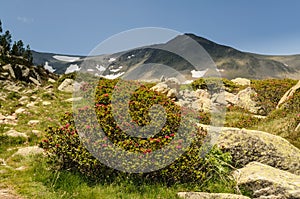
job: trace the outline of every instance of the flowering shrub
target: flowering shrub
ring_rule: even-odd
[[[91,136],[81,137],[76,129],[73,115],[67,112],[62,119],[62,126],[49,128],[46,134],[46,138],[42,141],[41,145],[47,152],[50,159],[58,169],[64,169],[78,171],[85,175],[89,176],[95,180],[110,180],[115,176],[133,176],[137,178],[144,178],[171,184],[179,182],[204,182],[207,178],[211,178],[219,175],[227,175],[230,170],[228,166],[231,160],[230,154],[223,153],[215,147],[203,158],[201,157],[203,141],[206,135],[206,132],[196,127],[195,122],[201,122],[202,117],[197,113],[190,110],[181,109],[165,96],[149,89],[152,85],[138,83],[138,88],[131,94],[129,102],[123,103],[116,109],[117,116],[121,118],[122,123],[118,123],[115,119],[112,108],[113,92],[118,92],[126,88],[130,89],[130,85],[125,84],[121,86],[117,84],[119,80],[112,80],[100,79],[95,91],[94,100],[94,107],[82,106],[75,114],[85,122],[76,125],[78,127],[85,132],[79,132]],[[116,146],[126,151],[129,151],[139,155],[142,159],[147,157],[156,151],[170,145],[172,151],[176,154],[180,152],[184,153],[173,162],[165,167],[150,173],[134,174],[129,174],[115,170],[107,166],[91,155],[89,151],[94,150],[100,147],[107,150],[106,158],[115,159],[114,154],[110,150]],[[130,136],[124,131],[136,128],[133,124],[137,124],[140,127],[145,127],[151,125],[160,127],[160,124],[152,124],[154,119],[163,117],[160,112],[148,110],[155,104],[160,104],[164,109],[165,117],[165,122],[157,133],[150,136],[138,137]],[[91,114],[96,111],[99,126],[89,121]],[[93,129],[96,133],[99,127],[103,130],[106,137],[102,137],[97,134],[89,134]],[[183,114],[189,118],[197,118],[199,121],[182,121]],[[193,141],[189,147],[184,147],[183,142],[193,137]],[[125,163],[129,165],[133,170],[138,166],[131,162],[128,158]],[[157,163],[147,162],[144,164],[162,164],[165,162]],[[179,132],[179,128],[184,130],[183,137]],[[169,158],[164,156],[160,158],[163,161]],[[129,115],[126,114],[126,106],[129,110]],[[85,147],[88,142],[89,150]],[[121,97],[127,98],[124,93]],[[90,89],[89,85],[84,88]]]

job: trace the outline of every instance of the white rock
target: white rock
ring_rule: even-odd
[[[42,104],[44,106],[52,105],[51,104],[51,102],[47,101],[43,101]]]
[[[13,130],[10,130],[4,134],[8,135],[6,136],[15,137],[21,137],[28,138],[28,137],[25,133],[21,133],[17,131]]]
[[[249,79],[243,78],[236,78],[230,81],[234,82],[236,85],[246,86],[250,86],[251,82]]]
[[[40,123],[40,121],[38,120],[31,120],[26,124],[31,125],[36,125]]]
[[[16,114],[20,114],[25,112],[27,110],[21,107],[19,108],[15,111]]]

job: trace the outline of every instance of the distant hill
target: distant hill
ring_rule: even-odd
[[[185,51],[194,51],[185,47],[186,36],[188,36],[201,45],[207,52],[215,63],[222,77],[230,79],[238,77],[242,77],[254,79],[277,78],[287,78],[300,79],[300,55],[282,56],[269,56],[243,52],[228,46],[221,45],[193,34],[184,34],[176,37],[166,43],[151,46],[147,46],[127,51],[109,55],[101,55],[93,57],[89,57],[66,55],[62,55],[50,53],[43,53],[32,51],[34,64],[44,66],[57,74],[61,74],[79,70],[87,70],[109,78],[113,78],[121,76],[129,71],[135,70],[135,73],[140,74],[139,78],[146,79],[150,79],[162,74],[172,74],[178,72],[185,75],[186,79],[193,79],[192,71],[198,70],[188,62],[176,54],[158,49],[159,48],[164,49],[165,47],[178,48],[184,48]],[[166,70],[161,68],[157,68],[159,64],[171,67]],[[205,64],[200,68],[205,72]]]

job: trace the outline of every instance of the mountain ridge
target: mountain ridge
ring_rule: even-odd
[[[69,62],[58,60],[54,58],[55,53],[42,53],[33,51],[33,62],[37,65],[45,65],[46,62],[53,67],[55,73],[62,74],[68,71],[73,71],[67,69],[72,65],[75,71],[80,70],[80,66],[85,62],[91,65],[87,70],[94,71],[98,74],[109,75],[114,77],[121,76],[120,73],[125,74],[128,70],[151,63],[166,65],[179,72],[185,74],[188,79],[192,79],[191,71],[196,69],[176,55],[164,52],[156,48],[163,48],[167,46],[171,46],[174,48],[181,48],[184,44],[183,37],[189,37],[195,41],[203,47],[214,62],[221,76],[230,79],[241,77],[255,79],[278,78],[287,78],[300,79],[300,55],[265,55],[241,51],[229,46],[216,43],[203,37],[198,36],[192,33],[186,33],[186,34],[178,36],[165,43],[142,47],[107,55],[102,55],[91,57],[57,54],[61,56],[78,57],[77,61]],[[105,71],[96,70],[97,65],[103,65]],[[144,75],[149,77],[149,73]],[[152,66],[153,70],[156,67]]]

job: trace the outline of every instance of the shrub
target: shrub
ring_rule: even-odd
[[[219,92],[223,90],[225,90],[229,92],[236,92],[243,87],[237,85],[231,81],[227,79],[223,78],[212,77],[208,77],[206,78],[200,78],[192,82],[191,85],[194,90],[199,89],[206,89],[210,92],[212,93]]]
[[[251,80],[251,86],[255,91],[258,94],[255,96],[253,96],[253,98],[258,104],[258,106],[262,108],[262,110],[261,114],[266,115],[268,115],[271,111],[275,109],[282,96],[293,86],[298,82],[296,80],[286,79],[267,79],[265,80]]]
[[[119,106],[116,111],[122,118],[124,122],[120,124],[116,122],[113,116],[111,103],[113,90],[118,91],[118,86],[121,91],[126,89],[130,90],[133,82],[121,86],[117,84],[119,80],[110,80],[100,79],[95,94],[94,101],[95,106],[91,107],[83,106],[73,113],[76,118],[86,121],[75,125],[81,129],[80,136],[75,127],[74,119],[71,113],[66,113],[62,119],[62,126],[58,127],[50,127],[46,134],[46,138],[42,141],[41,146],[46,150],[51,162],[59,169],[78,171],[85,175],[89,176],[95,180],[102,180],[109,181],[118,176],[128,177],[132,177],[137,180],[144,179],[148,179],[154,182],[163,182],[168,184],[172,184],[182,182],[196,182],[200,183],[213,177],[221,176],[225,179],[230,170],[230,166],[231,158],[229,154],[223,153],[217,148],[213,147],[209,154],[202,158],[203,148],[200,148],[207,133],[196,127],[195,123],[200,121],[190,121],[182,119],[184,114],[187,118],[193,118],[199,113],[184,109],[182,110],[169,99],[165,96],[149,89],[152,85],[137,83],[138,87],[131,95],[129,102],[129,115],[123,114],[126,106]],[[175,139],[179,138],[170,148],[175,155],[179,152],[184,153],[172,163],[165,167],[149,173],[131,174],[118,171],[107,166],[91,155],[91,154],[86,148],[88,142],[89,151],[96,151],[99,146],[107,150],[106,157],[113,161],[115,154],[111,152],[112,147],[117,146],[122,149],[136,154],[140,154],[140,158],[146,158],[155,151],[167,146]],[[160,131],[148,138],[131,137],[126,133],[121,130],[125,128],[135,128],[132,124],[134,123],[141,127],[151,124],[151,119],[149,116],[149,108],[155,104],[159,104],[164,107],[166,115],[165,123]],[[103,137],[96,133],[91,135],[91,131],[99,132],[99,128],[90,121],[91,114],[96,111],[98,123],[107,137]],[[193,141],[189,147],[185,148],[180,144],[187,140],[193,138]],[[133,164],[129,158],[126,163],[134,170],[138,165]],[[83,87],[86,91],[86,93],[90,93],[91,86],[87,85]],[[152,112],[152,118],[161,117],[158,112]],[[184,136],[177,132],[181,126],[184,132]],[[148,166],[155,163],[150,161],[142,163]],[[171,157],[163,156],[161,160],[166,160]],[[113,142],[112,146],[108,141]],[[127,96],[123,96],[125,100]],[[195,118],[201,119],[199,116]],[[132,121],[128,121],[131,117]],[[163,164],[163,162],[157,164]]]

